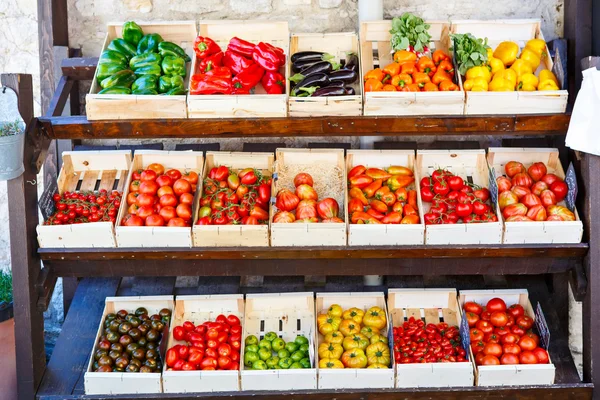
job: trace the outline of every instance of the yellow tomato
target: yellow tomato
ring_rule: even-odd
[[[385,328],[387,321],[385,313],[380,307],[372,307],[368,309],[363,318],[363,322],[364,326],[372,327],[376,328],[380,330]]]

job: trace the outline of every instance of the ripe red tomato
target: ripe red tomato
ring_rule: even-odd
[[[540,340],[538,335],[534,333],[530,330],[527,333],[526,331],[526,336],[530,337],[531,338],[535,341],[537,346],[539,346]]]
[[[181,178],[181,173],[179,170],[175,169],[171,169],[167,171],[166,172],[165,174],[169,176],[173,181],[175,181]]]
[[[504,353],[500,359],[500,363],[503,365],[515,365],[520,363],[519,358],[517,355],[508,353]]]
[[[467,312],[466,316],[469,327],[474,327],[479,320],[479,316],[476,314],[472,312]]]
[[[549,357],[547,351],[544,349],[539,347],[535,349],[534,348],[533,353],[537,359],[539,364],[548,364],[549,362]]]
[[[181,218],[176,217],[171,219],[170,219],[167,224],[167,226],[172,227],[185,227],[190,225],[185,220]]]
[[[542,181],[548,185],[548,187],[552,187],[551,186],[554,182],[562,180],[556,175],[554,174],[546,174],[541,178],[541,182]]]
[[[435,183],[433,187],[433,191],[434,193],[439,195],[444,196],[448,194],[450,190],[450,188],[446,182],[439,182],[439,181]]]
[[[190,332],[194,331],[195,327],[195,325],[190,321],[185,321],[182,325],[182,326],[186,332]]]
[[[500,344],[491,342],[486,344],[482,352],[486,355],[491,355],[496,357],[500,357],[502,354],[502,347]]]
[[[140,180],[141,178],[141,174],[143,171],[143,169],[136,169],[138,170],[134,170],[132,174],[132,181],[135,180]]]
[[[451,190],[458,191],[464,186],[464,182],[462,178],[458,176],[451,176],[446,179],[446,181]]]
[[[503,327],[497,327],[494,331],[494,333],[498,335],[500,337],[504,336],[510,333],[509,328],[505,326],[501,326]],[[507,318],[508,320],[508,315]]]
[[[482,188],[474,191],[473,194],[475,197],[483,202],[487,202],[490,197],[490,191],[486,188]]]
[[[536,341],[532,338],[528,336],[525,336],[521,337],[518,343],[522,350],[530,350],[528,351],[534,350],[537,346],[537,345]]]
[[[521,336],[523,336],[526,332],[525,330],[516,324],[512,326],[511,327],[511,333],[512,333],[520,337]]]
[[[190,354],[188,358],[188,363],[192,364],[193,365],[197,368],[199,367],[205,353],[201,350],[196,348],[190,348]],[[194,349],[193,353],[192,349]]]
[[[140,180],[135,180],[130,183],[129,190],[131,192],[139,192],[140,182],[141,184]]]
[[[182,175],[182,179],[186,180],[191,184],[197,184],[198,180],[198,175],[196,172],[192,171],[187,171]]]
[[[529,167],[527,171],[528,173],[535,182],[540,181],[547,172],[547,168],[543,162],[536,162]]]
[[[184,193],[180,195],[179,200],[180,203],[190,205],[190,207],[193,203],[194,195],[191,193]]]
[[[549,190],[545,190],[541,193],[540,197],[542,204],[546,207],[548,207],[552,205],[556,205],[558,201],[557,202],[557,197],[555,193],[553,191]]]
[[[142,181],[139,185],[139,193],[143,193],[153,195],[157,194],[156,193],[159,188],[158,184],[154,181],[153,181],[147,180],[149,181]]]
[[[189,354],[189,350],[188,346],[184,345],[179,345],[176,350],[178,358],[183,360],[187,360]]]
[[[508,321],[508,317],[506,313],[504,312],[500,312],[496,311],[491,314],[491,316],[490,321],[493,326],[497,327],[501,327],[505,326]]]
[[[216,369],[218,364],[217,363],[217,359],[214,357],[205,357],[202,361],[200,365],[201,369],[204,370],[212,368],[212,369]]]
[[[504,176],[501,176],[496,179],[496,181],[498,188],[498,192],[501,193],[511,190],[512,185],[511,180]]]
[[[255,172],[253,168],[248,168],[243,170],[238,174],[238,175],[240,179],[240,182],[245,185],[254,185],[257,181],[258,179]]]
[[[164,208],[163,206],[159,212],[159,214],[167,223],[174,218],[176,218],[176,212],[174,207],[170,206],[165,206]]]
[[[516,319],[516,324],[520,327],[525,330],[531,329],[531,326],[532,328],[534,322],[532,318],[528,316],[525,315],[520,317]]]
[[[471,329],[470,332],[470,339],[472,343],[476,342],[481,341],[484,339],[484,334],[481,330],[477,329]]]
[[[231,314],[227,316],[227,323],[231,326],[239,326],[240,324],[240,318],[235,315]],[[231,331],[232,335],[233,333],[233,328]],[[239,331],[238,333],[240,333]]]
[[[550,185],[550,189],[555,195],[558,202],[562,201],[567,195],[568,191],[568,187],[566,183],[562,180],[558,180],[556,181]]]
[[[173,367],[178,359],[178,356],[176,348],[176,347],[180,345],[177,345],[167,351],[165,361],[168,367]]]
[[[173,182],[172,178],[167,175],[161,175],[156,178],[156,183],[160,186],[158,187],[170,186],[168,187],[172,186]]]
[[[184,193],[190,193],[192,190],[191,183],[184,179],[179,179],[174,182],[173,187],[174,194],[179,197],[180,196]]]
[[[491,332],[484,335],[484,342],[487,343],[498,343],[500,342],[500,338],[495,332]]]
[[[533,207],[537,205],[541,205],[542,203],[540,198],[536,195],[532,193],[530,193],[526,195],[521,199],[521,203],[525,205],[525,206],[529,208]]]
[[[136,215],[144,220],[151,215],[154,214],[154,207],[152,206],[142,206],[137,209]]]
[[[140,217],[136,215],[128,215],[128,216],[124,218],[124,220],[122,224],[124,226],[143,226],[144,222],[144,220]]]
[[[508,309],[508,313],[514,317],[515,318],[517,318],[523,316],[525,313],[523,306],[522,306],[519,304],[512,304]]]
[[[491,313],[487,310],[486,310],[482,312],[480,316],[480,319],[484,321],[490,321],[491,317]]]
[[[156,180],[157,176],[157,174],[154,170],[148,169],[142,172],[140,177],[141,181],[152,181]]]
[[[181,326],[176,326],[173,330],[173,336],[175,340],[180,341],[181,341],[185,339],[185,331],[183,327]]]
[[[165,221],[163,217],[157,214],[152,214],[146,218],[145,223],[146,226],[163,226],[165,225]]]
[[[503,347],[503,352],[507,354],[512,354],[516,355],[520,354],[522,350],[520,346],[516,344],[510,343],[512,344],[504,344]]]
[[[127,196],[127,204],[129,205],[136,204],[137,200],[137,198],[139,195],[139,193],[135,192],[129,192]]]
[[[286,211],[293,211],[299,205],[300,199],[293,193],[286,189],[281,189],[276,197],[276,206],[279,210]]]
[[[295,187],[297,187],[303,184],[310,185],[308,186],[312,186],[315,184],[311,175],[307,173],[302,172],[298,174],[297,174],[295,178],[294,179],[294,183]]]
[[[486,310],[490,312],[490,313],[495,312],[505,312],[507,309],[506,303],[500,298],[491,298],[493,299],[489,300],[486,306]]]
[[[471,351],[472,349],[473,353],[477,355],[477,354],[482,352],[482,351],[485,346],[485,344],[481,340],[474,343],[472,341],[471,347]]]
[[[481,360],[481,365],[500,365],[500,361],[497,356],[491,355],[485,355]]]
[[[526,171],[525,167],[522,163],[514,161],[511,161],[505,164],[505,171],[508,177],[511,178],[518,174],[518,173],[522,173]]]
[[[528,188],[532,187],[533,181],[529,175],[525,172],[521,173],[519,173],[513,176],[511,182],[513,186],[522,186]]]
[[[432,178],[434,182],[445,182],[449,177],[453,176],[452,172],[441,168],[436,170],[432,172]]]
[[[226,356],[220,356],[218,359],[218,365],[219,369],[225,370],[229,370],[231,368],[232,362],[231,358],[230,358]]]
[[[139,207],[144,206],[153,206],[155,202],[156,198],[155,196],[149,194],[143,193],[138,193],[137,195],[135,204]]]
[[[502,344],[516,344],[519,340],[519,336],[513,333],[508,333],[508,334],[501,336],[500,340]]]
[[[171,206],[172,207],[176,207],[178,203],[177,201],[177,197],[173,194],[165,194],[159,198],[159,204],[163,207]]]
[[[519,355],[519,360],[521,364],[537,364],[538,360],[535,354],[531,351],[524,351]]]
[[[185,220],[188,220],[192,218],[192,210],[189,204],[179,204],[176,209],[176,212],[177,216]]]
[[[163,165],[158,163],[153,163],[148,166],[148,170],[151,170],[155,172],[157,176],[158,175],[162,175],[163,174],[165,170]]]
[[[547,218],[547,213],[546,209],[543,205],[539,204],[540,205],[535,205],[529,208],[528,212],[527,212],[526,216],[534,221],[545,221]]]
[[[159,188],[157,192],[157,195],[159,198],[166,194],[174,194],[173,190],[171,186],[163,186]]]
[[[483,309],[483,307],[477,303],[475,302],[466,302],[464,303],[463,308],[466,312],[470,312],[478,315],[482,313]]]
[[[477,322],[476,327],[485,334],[493,332],[494,327],[493,326],[490,321],[481,320]]]

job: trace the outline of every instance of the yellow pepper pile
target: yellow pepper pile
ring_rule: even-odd
[[[543,69],[537,77],[535,73],[542,61],[546,56],[546,42],[541,39],[533,39],[528,41],[519,56],[519,47],[517,43],[508,41],[500,43],[494,51],[487,49],[488,60],[487,64],[470,68],[466,73],[464,85],[465,91],[540,91],[559,90],[558,81],[554,74],[549,69]]]

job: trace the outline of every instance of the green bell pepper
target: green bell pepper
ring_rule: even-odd
[[[144,35],[142,28],[136,23],[132,21],[124,22],[122,35],[123,39],[132,45],[137,47],[138,44]]]
[[[192,60],[183,49],[179,46],[171,42],[160,42],[158,48],[160,53],[163,58],[167,56],[180,57],[184,59],[186,63]]]
[[[122,64],[127,67],[128,60],[127,56],[119,52],[111,50],[105,50],[101,55],[99,59],[98,64],[104,64],[108,63],[115,64]]]
[[[158,91],[161,93],[166,93],[174,89],[178,89],[185,90],[185,84],[182,76],[177,75],[175,76],[160,76],[158,84]]]
[[[128,68],[122,64],[118,63],[104,63],[97,66],[97,77],[99,81],[101,81],[117,73]]]
[[[143,54],[135,56],[129,61],[129,65],[131,69],[135,71],[136,69],[150,65],[154,64],[159,65],[162,60],[162,58],[159,53],[148,52]]]
[[[158,52],[159,50],[158,45],[163,42],[163,38],[158,34],[154,33],[143,36],[137,46],[137,53],[142,54],[148,52]]]
[[[269,369],[277,369],[279,361],[280,361],[279,357],[275,356],[273,357],[272,357],[267,360],[266,359],[266,364]]]
[[[97,94],[118,94],[127,95],[131,94],[131,89],[127,87],[119,86],[113,86],[102,90]]]
[[[134,95],[158,95],[158,92],[154,89],[140,89],[138,90],[133,90],[132,93]]]
[[[174,76],[175,75],[186,76],[186,65],[185,60],[180,57],[167,56],[163,58],[161,66],[162,66],[162,70],[164,75]]]
[[[129,59],[136,55],[136,48],[126,41],[122,39],[118,38],[111,41],[107,48],[109,50],[115,51],[120,53],[124,55]]]
[[[271,342],[278,337],[276,333],[274,332],[269,332],[265,334],[264,339],[265,340]]]
[[[188,92],[187,91],[181,88],[174,88],[165,93],[162,94],[164,95],[184,95]]]
[[[132,91],[148,90],[148,89],[156,91],[158,84],[158,77],[154,75],[143,75],[138,78],[133,82],[132,87]]]
[[[162,73],[160,65],[156,64],[151,64],[136,69],[134,74],[141,75],[155,75],[159,78],[162,74]]]
[[[304,359],[300,360],[300,365],[301,363],[302,367],[307,369],[311,368],[310,358],[302,358]]]
[[[281,369],[289,369],[293,362],[291,358],[283,358],[282,360],[281,358],[278,364]]]
[[[136,79],[136,75],[130,70],[122,70],[105,79],[100,82],[100,86],[104,89],[116,86],[126,87],[130,87]]]

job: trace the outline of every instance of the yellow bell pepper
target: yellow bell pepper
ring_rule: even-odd
[[[503,79],[509,82],[512,86],[512,90],[514,90],[516,86],[517,82],[517,75],[515,71],[511,69],[506,69],[497,73],[493,76],[493,80],[496,79]],[[491,86],[490,89],[491,91]]]
[[[537,89],[539,82],[538,78],[533,74],[532,73],[529,73],[522,75],[519,81],[517,86],[517,90],[522,91],[534,91]]]
[[[491,74],[493,75],[497,72],[501,71],[505,69],[503,62],[499,59],[492,56],[493,57],[488,57],[488,65],[490,66],[491,70]]]
[[[553,72],[547,69],[545,69],[541,71],[540,70],[539,77],[540,82],[543,82],[549,79],[552,80],[558,87],[558,81],[556,77]]]
[[[463,86],[466,91],[488,91],[488,82],[485,78],[479,77],[478,78],[470,79],[465,81]]]
[[[514,87],[511,81],[508,80],[503,77],[498,76],[493,79],[489,85],[489,90],[493,92],[501,92],[514,91]]]
[[[522,50],[520,57],[520,59],[528,63],[531,67],[533,71],[536,71],[539,66],[541,62],[541,60],[539,56],[534,51],[527,47]]]
[[[533,70],[530,64],[522,59],[517,59],[514,63],[510,68],[511,70],[515,71],[517,79],[518,81],[522,75],[526,74],[533,73]]]
[[[541,81],[538,86],[538,90],[541,91],[547,91],[560,90],[558,86],[555,82],[550,79],[546,79],[545,81]]]
[[[519,47],[517,43],[509,41],[504,41],[506,42],[501,42],[495,50],[493,56],[501,60],[505,66],[512,65],[515,61],[519,52]]]
[[[466,73],[466,78],[467,80],[471,80],[477,78],[483,78],[487,81],[485,82],[490,82],[491,78],[491,74],[490,70],[487,66],[481,65],[483,66],[478,66],[470,68]]]
[[[486,48],[488,60],[489,62],[489,59],[493,57],[493,50],[489,47],[487,48]]]
[[[545,58],[547,56],[546,49],[546,43],[544,40],[540,39],[531,39],[526,43],[525,48],[527,48],[531,50],[541,59]]]

